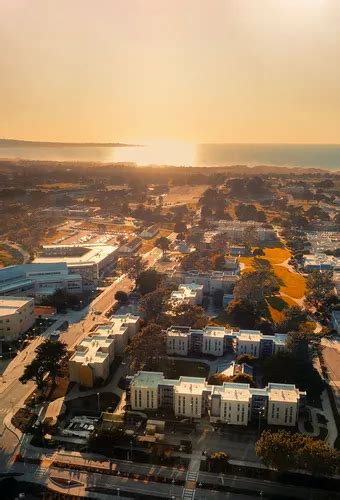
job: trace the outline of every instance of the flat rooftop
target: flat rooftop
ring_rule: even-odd
[[[259,333],[241,333],[237,335],[237,339],[240,341],[247,342],[259,342],[261,339],[261,334]]]
[[[212,394],[220,394],[222,400],[233,401],[246,402],[248,403],[251,396],[248,384],[244,384],[243,388],[233,386],[233,384],[224,383],[223,386],[213,386]]]
[[[270,401],[281,402],[288,402],[297,403],[299,399],[299,391],[295,389],[271,389],[268,391],[269,399]]]
[[[0,297],[0,316],[4,316],[9,314],[16,313],[14,312],[29,303],[32,302],[32,298],[17,297],[13,296],[9,296],[7,297]]]
[[[204,390],[206,389],[207,385],[205,378],[187,377],[180,377],[179,381],[174,385],[174,392],[180,394],[192,394],[201,395]]]
[[[108,349],[114,340],[113,338],[107,337],[102,338],[98,337],[86,337],[77,347],[77,349],[71,358],[71,360],[86,365],[97,362],[103,362],[110,354],[106,351],[101,349]]]
[[[55,255],[41,255],[34,259],[33,263],[48,263],[63,262],[70,266],[75,265],[85,265],[94,263],[98,263],[117,251],[118,247],[117,245],[107,245],[93,243],[95,244],[73,245],[51,245],[42,247],[47,251],[52,250],[56,251]],[[82,255],[76,256],[62,255],[62,249],[65,248],[65,253],[69,249],[78,248],[76,247],[87,249],[89,250]],[[57,254],[59,250],[61,254]]]
[[[134,387],[144,387],[155,388],[160,384],[164,383],[165,380],[162,372],[146,372],[140,371],[134,378],[131,385]]]

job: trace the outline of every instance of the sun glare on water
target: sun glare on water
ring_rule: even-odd
[[[115,162],[132,162],[141,165],[163,165],[186,166],[190,166],[194,164],[195,160],[195,145],[186,143],[167,141],[155,141],[139,147],[129,147],[117,148],[113,153]]]

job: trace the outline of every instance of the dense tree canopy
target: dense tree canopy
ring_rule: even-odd
[[[333,273],[328,271],[315,271],[308,275],[307,281],[307,285],[306,302],[308,306],[317,309],[321,309],[328,305],[327,304],[329,299],[334,293],[334,288]]]
[[[32,362],[25,366],[24,373],[20,378],[20,382],[25,383],[29,380],[33,380],[36,382],[39,389],[43,388],[45,376],[49,375],[54,386],[57,376],[61,375],[61,370],[67,358],[67,352],[66,345],[59,341],[54,341],[47,339],[39,345],[35,351],[36,355]]]
[[[333,475],[339,470],[340,464],[340,453],[323,441],[314,439],[301,434],[284,431],[273,432],[269,431],[264,431],[256,444],[256,452],[266,466],[273,467],[279,471],[292,470],[296,469],[305,470],[318,475]]]
[[[156,370],[161,368],[162,364],[162,360],[166,355],[166,338],[164,330],[157,324],[151,323],[146,326],[132,338],[131,342],[126,349],[126,353],[130,361],[130,366],[133,372],[143,369],[150,370]]]

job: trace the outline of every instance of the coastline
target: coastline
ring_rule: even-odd
[[[155,164],[139,165],[133,162],[82,161],[72,160],[37,160],[21,158],[0,158],[0,171],[6,169],[13,167],[27,167],[38,166],[44,168],[62,167],[67,168],[77,167],[80,168],[106,168],[161,169],[182,169],[201,174],[209,170],[210,173],[234,173],[240,175],[263,175],[274,174],[287,175],[291,174],[298,175],[310,174],[331,175],[340,176],[340,168],[318,167],[282,166],[278,165],[226,165],[222,166],[218,165],[204,166],[182,166],[163,164]]]

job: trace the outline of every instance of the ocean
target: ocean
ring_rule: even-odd
[[[197,166],[204,167],[239,165],[255,166],[259,165],[324,168],[334,170],[340,170],[340,145],[266,144],[205,144],[193,145],[180,143],[117,147],[107,146],[81,146],[77,145],[63,146],[42,145],[0,145],[0,158],[61,161],[120,162],[130,162],[139,165],[151,165]]]

